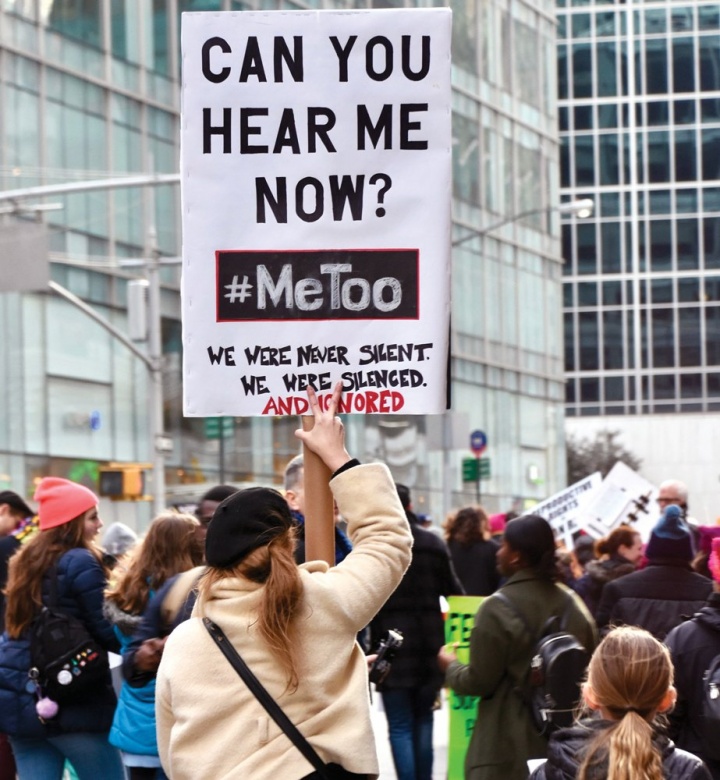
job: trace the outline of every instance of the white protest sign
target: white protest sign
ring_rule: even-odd
[[[583,507],[580,521],[587,533],[597,538],[605,537],[621,523],[628,523],[640,533],[644,540],[648,539],[650,531],[657,521],[660,512],[652,497],[657,492],[654,485],[621,461],[618,461],[607,474],[600,487]]]
[[[561,538],[570,550],[573,546],[573,536],[583,528],[579,520],[583,508],[590,500],[602,481],[601,472],[596,472],[560,491],[544,501],[532,507],[531,513],[545,518],[553,529],[557,538]]]
[[[448,348],[451,204],[450,12],[448,8],[359,11],[207,12],[182,14],[182,143],[184,410],[188,416],[303,414],[307,409],[305,388],[312,383],[323,402],[339,379],[344,385],[343,412],[425,414],[445,410]]]

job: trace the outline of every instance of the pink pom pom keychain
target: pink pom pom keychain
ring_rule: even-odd
[[[56,701],[44,696],[38,700],[36,704],[36,712],[41,720],[49,720],[55,717],[60,709]]]

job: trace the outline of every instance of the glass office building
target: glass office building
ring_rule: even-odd
[[[363,460],[382,459],[413,491],[416,509],[440,519],[447,509],[476,500],[476,485],[462,483],[461,459],[469,454],[469,433],[479,429],[487,434],[491,476],[481,484],[481,498],[491,511],[507,510],[515,498],[533,502],[564,486],[560,228],[557,120],[555,100],[555,15],[551,0],[463,0],[453,3],[453,173],[454,249],[452,327],[452,412],[442,418],[353,416],[347,421],[350,448]],[[182,11],[416,7],[448,5],[430,0],[284,0],[0,0],[0,190],[9,190],[142,173],[177,173],[179,153],[179,24]],[[33,480],[47,473],[78,479],[97,488],[98,469],[110,463],[150,462],[147,369],[125,346],[65,300],[45,293],[0,293],[0,486],[31,494]],[[49,196],[27,202],[63,205],[41,216],[49,228],[52,279],[77,295],[124,333],[128,331],[128,282],[142,272],[153,228],[160,254],[174,258],[181,252],[178,186],[162,185]],[[162,269],[162,331],[165,431],[173,441],[165,472],[170,502],[194,501],[206,486],[219,482],[280,484],[284,464],[298,451],[295,418],[238,418],[221,423],[182,417],[179,268],[169,265]],[[150,516],[148,503],[108,505],[106,516],[143,525]],[[29,214],[18,212],[0,219],[29,225]]]
[[[683,425],[700,422],[683,414],[720,411],[720,3],[700,0],[637,1],[561,0],[557,1],[559,118],[562,149],[562,191],[567,197],[590,196],[597,202],[594,219],[563,227],[566,406],[569,430],[580,432],[596,429],[603,417],[607,426],[627,432],[627,443],[645,461],[648,473],[658,481],[672,475],[692,481],[693,457],[677,464],[657,458],[663,448],[659,427],[670,442]],[[717,416],[708,414],[702,427],[717,427]]]

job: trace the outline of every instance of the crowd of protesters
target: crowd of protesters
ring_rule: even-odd
[[[704,676],[720,650],[720,528],[700,528],[687,515],[687,490],[676,480],[661,485],[660,516],[646,542],[632,525],[619,524],[600,540],[579,533],[571,551],[557,542],[550,524],[538,515],[490,515],[480,506],[464,506],[447,517],[442,529],[427,530],[413,509],[409,487],[394,483],[384,464],[360,464],[346,451],[336,392],[325,411],[308,392],[316,426],[296,436],[329,467],[335,509],[336,565],[304,559],[304,521],[303,460],[290,461],[284,491],[218,485],[200,496],[195,516],[167,510],[152,521],[142,538],[118,522],[105,532],[101,546],[97,495],[83,485],[53,476],[38,481],[33,507],[13,490],[0,491],[0,767],[0,780],[60,780],[65,772],[81,780],[181,780],[185,778],[375,778],[379,772],[370,718],[369,653],[396,631],[402,641],[388,670],[375,681],[387,718],[391,750],[398,780],[429,780],[433,777],[432,724],[443,686],[479,699],[476,722],[465,759],[465,780],[525,780],[538,760],[532,779],[720,778],[720,761],[707,746],[707,723],[703,720]],[[105,652],[121,654],[123,663],[88,690],[50,710],[37,677],[30,675],[30,628],[43,605],[76,617]],[[548,735],[538,733],[521,691],[534,649],[534,635],[558,615],[591,657],[575,724]],[[465,663],[444,642],[442,598],[463,594],[482,597]],[[227,657],[223,642],[236,650],[303,736],[295,738],[256,698]]]

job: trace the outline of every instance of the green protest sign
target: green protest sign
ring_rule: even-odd
[[[450,689],[448,692],[449,718],[448,768],[447,780],[464,780],[464,761],[475,722],[477,709],[478,697],[460,696]],[[468,664],[470,639],[476,613],[484,597],[464,596],[452,596],[448,598],[449,610],[445,625],[445,638],[448,645],[457,644],[456,652],[459,660]]]

